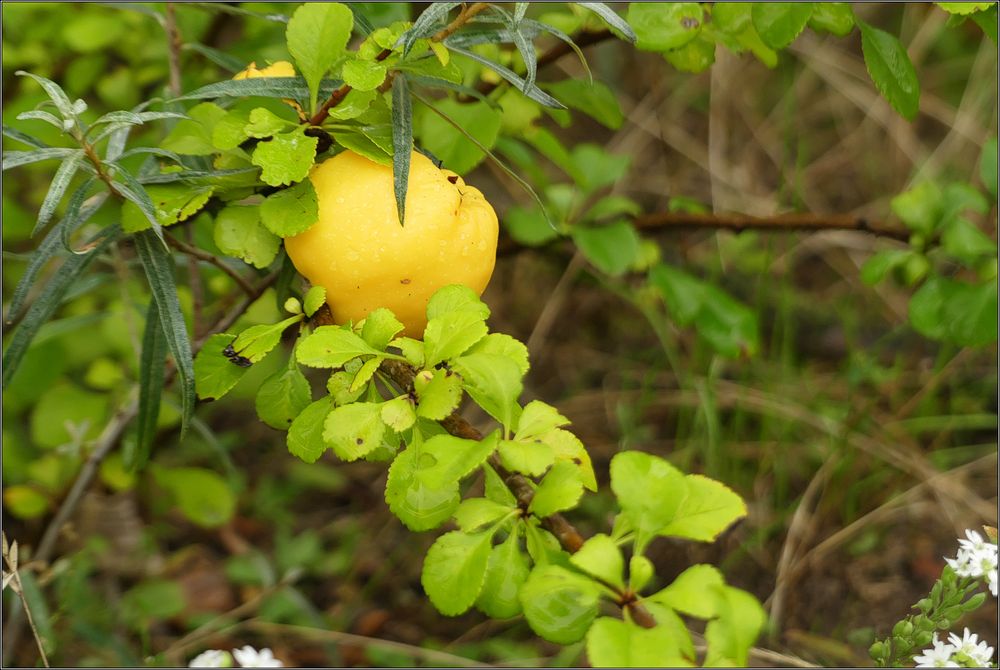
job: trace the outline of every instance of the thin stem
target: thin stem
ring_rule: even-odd
[[[727,229],[737,232],[749,229],[755,229],[775,232],[804,230],[809,231],[838,230],[855,230],[906,242],[910,238],[910,232],[905,229],[891,226],[879,221],[872,221],[864,217],[847,214],[790,213],[764,217],[756,217],[744,214],[706,214],[667,212],[660,212],[651,214],[639,215],[634,222],[639,229],[672,228],[698,228]]]
[[[168,60],[169,72],[169,86],[172,94],[176,97],[180,96],[182,92],[180,59],[183,43],[181,35],[177,25],[175,11],[175,2],[166,2],[165,29],[167,33],[169,44]]]
[[[256,289],[241,275],[238,272],[216,256],[190,244],[181,241],[167,234],[165,238],[168,244],[176,249],[192,258],[206,262],[218,268],[233,279],[247,295],[252,295]]]

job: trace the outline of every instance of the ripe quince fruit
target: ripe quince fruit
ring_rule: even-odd
[[[389,308],[404,325],[406,335],[420,338],[425,327],[427,302],[438,289],[451,284],[463,284],[481,295],[490,280],[495,264],[499,222],[494,210],[479,190],[466,184],[458,174],[439,168],[423,154],[412,152],[403,226],[399,225],[391,168],[347,150],[313,167],[309,177],[318,195],[319,221],[303,233],[285,239],[286,250],[297,270],[313,284],[326,288],[327,302],[337,322],[358,321],[377,308]]]
[[[257,68],[256,63],[252,62],[242,71],[233,76],[233,80],[238,80],[262,77],[295,77],[295,71],[293,65],[287,61],[278,61],[261,69]]]

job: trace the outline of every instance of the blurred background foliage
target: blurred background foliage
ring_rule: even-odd
[[[473,148],[446,139],[440,118],[417,107],[417,140],[485,191],[505,227],[496,274],[484,298],[493,310],[492,328],[527,341],[533,359],[525,399],[543,398],[573,420],[606,488],[608,459],[620,449],[641,448],[728,483],[749,502],[750,518],[713,545],[691,547],[660,539],[651,556],[667,579],[694,561],[715,561],[735,584],[767,601],[775,628],[761,645],[828,666],[865,663],[864,649],[928,590],[962,529],[996,521],[996,344],[967,348],[923,338],[907,321],[909,288],[894,283],[864,284],[859,275],[866,260],[897,243],[861,232],[777,233],[663,227],[618,235],[618,245],[643,244],[624,266],[583,228],[553,243],[537,206],[515,182]],[[522,620],[490,621],[475,613],[450,620],[436,614],[419,590],[419,559],[433,538],[404,530],[381,501],[385,473],[377,463],[340,464],[331,455],[308,467],[286,454],[283,436],[256,420],[255,390],[281,363],[273,357],[253,369],[226,399],[199,406],[193,432],[178,441],[178,398],[165,392],[153,463],[136,475],[111,456],[58,544],[57,561],[23,571],[26,595],[54,663],[93,666],[183,662],[206,647],[269,646],[289,665],[383,665],[495,663],[556,666],[582,662],[580,645],[560,648],[538,641]],[[494,148],[535,188],[562,223],[574,220],[603,197],[612,213],[739,212],[763,216],[785,211],[856,215],[896,223],[889,201],[920,180],[966,182],[980,189],[980,152],[996,131],[997,49],[975,23],[953,21],[932,5],[854,6],[859,16],[901,38],[917,68],[922,88],[921,113],[912,124],[893,113],[866,79],[857,32],[846,39],[805,34],[769,67],[750,56],[719,51],[709,71],[681,73],[664,57],[609,40],[586,49],[591,70],[604,87],[584,113],[542,111],[499,89],[500,110],[448,100],[439,105]],[[4,532],[28,546],[36,541],[135,378],[146,284],[127,258],[113,255],[69,293],[56,319],[44,327],[3,397]],[[89,105],[84,119],[167,95],[168,41],[159,20],[164,3],[3,3],[3,123],[59,145],[60,132],[42,122],[14,120],[46,99],[40,87],[13,73],[22,69],[53,79]],[[184,92],[229,77],[248,63],[287,59],[282,21],[295,7],[277,2],[177,5]],[[42,161],[3,175],[3,295],[6,303],[36,242],[29,236],[55,167]],[[693,327],[650,306],[677,277],[636,283],[626,270],[656,257],[722,295],[723,315],[701,314]],[[544,89],[561,98],[586,74],[571,54],[541,72]],[[713,319],[746,312],[755,346],[745,352],[716,336]],[[354,3],[375,26],[415,17],[424,4]],[[575,520],[592,533],[605,529],[612,500],[607,493],[589,497]],[[581,14],[556,4],[531,7],[529,14],[572,29],[582,25]],[[281,313],[270,290],[241,318],[240,325],[275,322]],[[205,265],[203,290],[214,300],[233,293],[226,274]],[[995,645],[996,605],[993,599],[976,614],[977,630]],[[974,222],[996,241],[996,193]],[[153,123],[134,132],[133,144],[158,146],[165,131]],[[195,244],[213,250],[210,217],[193,226]],[[26,636],[11,659],[33,663],[34,652]],[[466,81],[491,78],[466,60]],[[96,224],[117,220],[120,208],[103,208]],[[191,293],[181,286],[181,301],[190,319]],[[543,163],[526,147],[550,147]]]

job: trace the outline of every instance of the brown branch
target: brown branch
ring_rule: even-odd
[[[851,230],[864,232],[905,242],[909,240],[910,234],[906,229],[895,227],[876,221],[871,221],[864,217],[844,214],[791,213],[764,217],[755,217],[743,214],[707,214],[661,212],[650,214],[640,215],[633,221],[639,229],[674,228],[719,228],[732,230],[736,232],[752,229],[774,232],[838,230]]]
[[[173,95],[178,98],[182,92],[180,58],[183,42],[176,21],[175,2],[167,2],[166,7],[164,27],[167,33],[169,44],[168,56],[169,76],[169,86]]]
[[[434,42],[439,42],[445,39],[459,29],[474,16],[489,7],[489,3],[479,2],[470,6],[464,5],[456,18],[447,26],[430,38]],[[332,92],[330,96],[321,106],[312,117],[308,119],[308,124],[314,126],[320,125],[328,118],[330,109],[340,104],[352,89],[350,85],[345,84]],[[383,49],[375,58],[376,62],[383,61],[393,53],[391,49]],[[389,72],[379,88],[379,92],[384,92],[391,83],[393,73]]]
[[[193,259],[204,261],[216,267],[232,278],[246,294],[250,295],[254,293],[255,289],[249,282],[234,269],[226,264],[220,259],[212,254],[187,243],[181,241],[170,235],[165,235],[164,237],[169,245]]]

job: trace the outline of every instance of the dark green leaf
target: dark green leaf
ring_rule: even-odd
[[[409,30],[403,35],[403,56],[408,55],[413,46],[418,39],[428,37],[437,32],[439,26],[443,24],[451,10],[461,4],[457,2],[434,2],[429,5],[420,15]]]
[[[909,120],[915,119],[919,109],[920,86],[915,69],[904,47],[896,37],[862,21],[857,21],[861,31],[863,56],[869,73],[876,87],[896,111]]]
[[[566,109],[565,105],[543,91],[534,84],[529,86],[525,80],[509,69],[482,56],[472,51],[458,47],[454,47],[446,39],[445,43],[450,49],[475,61],[491,69],[503,78],[515,86],[529,98],[547,107],[558,109]]]
[[[406,78],[403,74],[397,74],[393,81],[392,88],[393,150],[393,182],[399,223],[402,227],[405,216],[405,204],[409,173],[413,139],[413,133],[411,99]]]
[[[442,613],[449,616],[459,615],[471,607],[482,589],[490,553],[492,533],[467,534],[460,531],[453,531],[438,538],[428,551],[423,564],[421,583],[433,605]]]
[[[195,380],[191,348],[185,323],[179,302],[173,271],[173,263],[170,255],[151,231],[144,231],[133,236],[135,247],[150,286],[164,332],[168,348],[174,360],[180,380],[180,393],[182,402],[181,425],[181,437],[185,434],[195,404]]]
[[[461,501],[457,482],[452,486],[439,489],[431,488],[416,476],[422,445],[413,444],[398,454],[389,469],[385,493],[385,499],[391,511],[411,530],[418,532],[435,528],[452,516]]]
[[[829,32],[839,37],[845,37],[853,30],[855,23],[854,13],[849,2],[814,2],[813,11],[808,24],[813,30]]]
[[[224,97],[246,97],[255,96],[260,97],[297,99],[310,97],[310,90],[303,77],[256,77],[239,80],[228,80],[204,86],[176,99],[177,101],[201,99],[214,99]],[[324,79],[320,84],[319,95],[324,97],[328,96],[344,82],[338,80]]]
[[[231,519],[236,509],[236,497],[225,480],[213,471],[201,468],[186,467],[154,470],[155,476],[159,484],[170,491],[183,514],[197,525],[206,528],[215,528],[223,525]]]
[[[518,533],[515,531],[510,533],[505,541],[491,550],[483,585],[475,604],[478,609],[492,618],[502,619],[514,617],[523,612],[518,595],[521,586],[526,580],[530,571],[528,560],[520,547]],[[505,506],[497,506],[504,510]]]
[[[263,382],[256,395],[255,406],[259,418],[270,427],[280,430],[288,430],[296,417],[312,402],[310,385],[296,364],[292,364],[284,369],[280,370]]]
[[[639,253],[640,239],[634,227],[627,222],[620,221],[609,225],[594,227],[578,227],[573,229],[572,234],[574,240],[585,257],[599,269],[612,276],[621,276],[636,262]]]
[[[577,574],[557,565],[536,565],[519,591],[519,595],[526,619],[534,632],[549,641],[561,644],[571,644],[582,639],[598,614],[599,586],[587,577]]]
[[[979,25],[983,31],[996,45],[998,41],[998,11],[996,3],[991,3],[992,5],[988,10],[972,14],[970,18]]]
[[[11,127],[6,124],[2,124],[2,135],[22,143],[37,148],[48,148],[48,145],[40,140],[24,133]],[[72,151],[72,149],[66,149],[66,151]]]
[[[194,365],[196,392],[199,398],[203,400],[217,400],[229,392],[249,369],[236,364],[222,353],[235,341],[235,336],[228,333],[218,333],[210,337],[202,347],[195,358]]]
[[[127,442],[123,452],[123,459],[125,467],[133,471],[141,469],[148,460],[156,430],[165,373],[167,346],[163,325],[160,321],[156,300],[151,300],[148,307],[143,336],[139,373],[139,400],[136,424],[136,437],[134,442]]]
[[[333,407],[329,399],[325,397],[310,404],[293,420],[288,432],[286,441],[289,452],[307,463],[314,463],[329,447],[323,437],[325,419]]]
[[[116,239],[121,232],[120,227],[116,225],[104,229],[89,239],[86,245],[87,252],[71,254],[63,263],[39,295],[35,297],[24,317],[11,338],[2,360],[2,375],[3,387],[6,388],[37,332],[54,313],[69,289],[77,283],[80,275],[90,262],[110,243]]]
[[[242,60],[217,49],[195,42],[185,42],[182,46],[182,50],[194,51],[203,55],[209,60],[230,73],[236,73],[244,69],[244,64]]]
[[[549,90],[569,107],[585,113],[612,130],[616,130],[621,127],[624,117],[614,93],[602,82],[595,81],[591,84],[581,80],[573,79],[566,79],[546,86]]]
[[[813,3],[806,2],[781,3],[777,2],[753,2],[751,17],[753,25],[761,39],[767,46],[777,50],[784,49],[803,31],[813,11]]]

